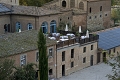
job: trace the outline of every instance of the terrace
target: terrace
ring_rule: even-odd
[[[91,42],[96,41],[98,41],[99,37],[99,35],[95,34],[89,34],[89,32],[87,36],[87,32],[85,35],[85,33],[81,33],[79,34],[80,36],[75,35],[75,33],[70,31],[63,31],[60,33],[53,33],[48,37],[51,39],[57,40],[57,44],[56,47],[59,48],[70,46],[76,44],[84,45]]]

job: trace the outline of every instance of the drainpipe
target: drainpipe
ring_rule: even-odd
[[[56,45],[56,79],[57,77],[57,43]]]

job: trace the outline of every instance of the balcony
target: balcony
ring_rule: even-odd
[[[89,34],[89,38],[86,38],[82,39],[80,35],[80,37],[76,37],[73,39],[69,39],[65,41],[59,41],[56,46],[57,46],[57,48],[65,47],[76,44],[77,43],[79,43],[81,45],[87,44],[88,42],[97,41],[99,39],[99,35]]]

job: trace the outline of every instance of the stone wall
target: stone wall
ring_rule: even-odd
[[[10,24],[10,15],[1,15],[0,18],[0,34],[4,34],[5,33],[4,26],[6,23],[7,25]]]
[[[110,26],[111,16],[110,18],[111,14],[111,1],[109,0],[105,0],[103,1],[92,1],[88,2],[88,8],[87,12],[88,10],[87,14],[88,12],[87,21],[87,27],[90,31],[94,31],[99,30],[106,28],[109,28]],[[91,7],[91,11],[90,9]]]

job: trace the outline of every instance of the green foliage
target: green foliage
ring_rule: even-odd
[[[119,56],[114,58],[113,62],[108,61],[107,64],[109,64],[112,68],[113,75],[109,74],[106,76],[110,79],[108,80],[120,80],[120,54]]]
[[[117,20],[120,20],[120,9],[119,8],[117,9],[113,9],[111,15],[111,17],[114,21],[114,23],[119,21]]]
[[[14,61],[12,60],[6,59],[2,59],[4,60],[0,60],[0,80],[9,80],[9,79],[12,74],[14,65]]]
[[[42,34],[42,29],[41,27],[38,35],[38,43],[39,57],[39,68],[40,80],[48,80],[48,58],[47,53],[46,50],[47,52],[46,41],[46,37],[45,39],[43,32]]]
[[[22,67],[16,67],[15,70],[17,71],[14,72],[13,79],[11,80],[34,80],[35,79],[36,71],[34,68],[34,66],[37,66],[35,64],[31,63],[28,64]]]
[[[20,5],[31,6],[38,6],[39,7],[48,2],[53,1],[51,0],[19,0],[20,2],[19,1]]]

